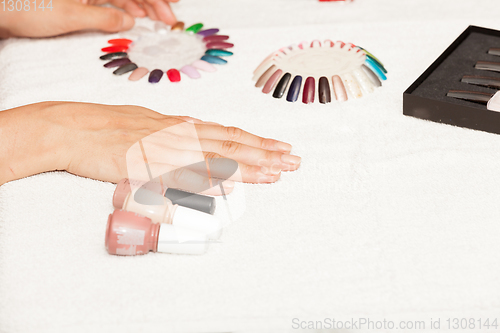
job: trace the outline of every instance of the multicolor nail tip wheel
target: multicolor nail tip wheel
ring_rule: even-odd
[[[113,74],[122,75],[131,72],[129,80],[136,81],[149,74],[149,83],[158,83],[164,75],[172,82],[181,82],[181,72],[191,79],[196,79],[202,77],[199,71],[214,72],[218,69],[213,65],[223,65],[228,62],[224,58],[234,54],[226,49],[233,48],[233,44],[228,42],[229,36],[218,34],[219,29],[208,29],[202,30],[204,24],[198,23],[184,29],[184,22],[178,22],[171,27],[157,21],[153,30],[143,26],[138,26],[128,32],[122,33],[122,38],[108,40],[109,46],[100,49],[105,54],[100,57],[101,60],[108,61],[103,67],[114,69]]]
[[[353,44],[340,41],[334,42],[327,40],[322,43],[316,40],[312,42],[303,42],[299,44],[283,48],[269,55],[255,70],[253,79],[257,88],[262,87],[262,92],[266,94],[272,93],[273,98],[281,98],[285,95],[288,102],[297,102],[302,91],[302,102],[306,104],[314,103],[316,91],[321,104],[331,103],[332,99],[339,101],[346,101],[350,98],[360,98],[365,93],[370,93],[382,85],[381,81],[387,80],[386,70],[381,62],[374,55],[362,48]]]

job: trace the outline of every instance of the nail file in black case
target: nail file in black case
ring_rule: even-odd
[[[460,82],[481,86],[498,89],[500,89],[500,78],[489,77],[477,76],[463,76],[463,77]]]
[[[483,104],[487,104],[487,110],[500,112],[500,91],[493,94],[489,93],[477,92],[466,91],[454,90],[450,90],[446,96],[455,98]]]
[[[500,56],[500,48],[491,48],[490,50],[489,48],[488,54],[499,56]]]
[[[479,61],[475,64],[475,68],[481,70],[486,70],[491,71],[500,72],[500,63],[498,62],[491,62],[483,61]]]

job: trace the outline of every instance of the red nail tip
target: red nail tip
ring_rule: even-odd
[[[129,39],[125,39],[123,38],[121,39],[113,39],[108,41],[109,44],[116,45],[122,45],[126,46],[130,45],[133,41]]]
[[[122,45],[113,45],[115,46],[106,47],[101,49],[102,52],[111,53],[118,52],[122,52],[128,50],[128,46]]]
[[[229,39],[229,36],[225,35],[212,35],[203,38],[203,42],[207,42],[205,43],[212,42],[219,42],[224,41]]]
[[[171,82],[177,82],[181,81],[181,79],[180,72],[176,69],[171,69],[166,72],[166,73],[168,77]]]
[[[313,77],[308,77],[305,82],[303,93],[303,100],[302,100],[304,104],[314,103],[315,91],[315,81]]]
[[[221,42],[211,42],[206,45],[207,49],[222,49],[231,48],[235,45],[231,43]]]

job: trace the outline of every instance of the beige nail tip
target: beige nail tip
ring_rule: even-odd
[[[172,31],[176,30],[180,30],[180,31],[184,30],[185,25],[184,22],[180,21],[177,22],[173,25],[171,29]]]
[[[148,69],[143,67],[140,67],[138,68],[132,72],[128,79],[131,81],[137,81],[144,77],[145,75],[149,73],[149,71]]]
[[[341,78],[337,75],[334,75],[332,78],[333,90],[335,94],[337,101],[343,102],[348,100],[347,93]]]
[[[257,81],[255,85],[255,87],[259,88],[263,86],[275,71],[276,67],[277,66],[273,65],[263,73]]]
[[[344,81],[345,85],[351,94],[354,98],[360,98],[362,97],[362,93],[360,88],[357,82],[353,76],[353,75],[349,73],[345,73],[344,75],[343,73],[344,79]]]

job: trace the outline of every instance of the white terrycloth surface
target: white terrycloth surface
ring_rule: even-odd
[[[116,104],[137,104],[168,114],[181,114],[241,127],[260,135],[290,142],[304,161],[299,171],[285,175],[274,185],[244,185],[247,208],[242,217],[225,229],[221,244],[213,245],[205,256],[181,256],[154,254],[138,257],[110,257],[104,249],[104,231],[107,215],[112,211],[111,198],[115,185],[77,177],[61,172],[42,174],[0,186],[0,332],[164,332],[169,331],[214,332],[270,330],[285,331],[292,329],[292,319],[321,320],[326,317],[348,320],[352,317],[429,319],[461,316],[483,318],[500,313],[500,209],[500,136],[423,121],[402,115],[402,93],[469,24],[499,29],[498,0],[357,0],[351,4],[320,3],[316,0],[183,0],[174,7],[180,19],[189,23],[204,22],[207,27],[220,27],[236,45],[229,64],[216,73],[173,85],[164,80],[153,87],[144,80],[134,84],[103,69],[97,52],[111,36],[94,32],[44,40],[11,40],[0,43],[0,110],[48,99]],[[263,95],[250,81],[252,71],[269,52],[295,42],[328,38],[349,41],[367,48],[383,61],[389,71],[389,80],[376,93],[343,104],[315,105],[292,104]]]

